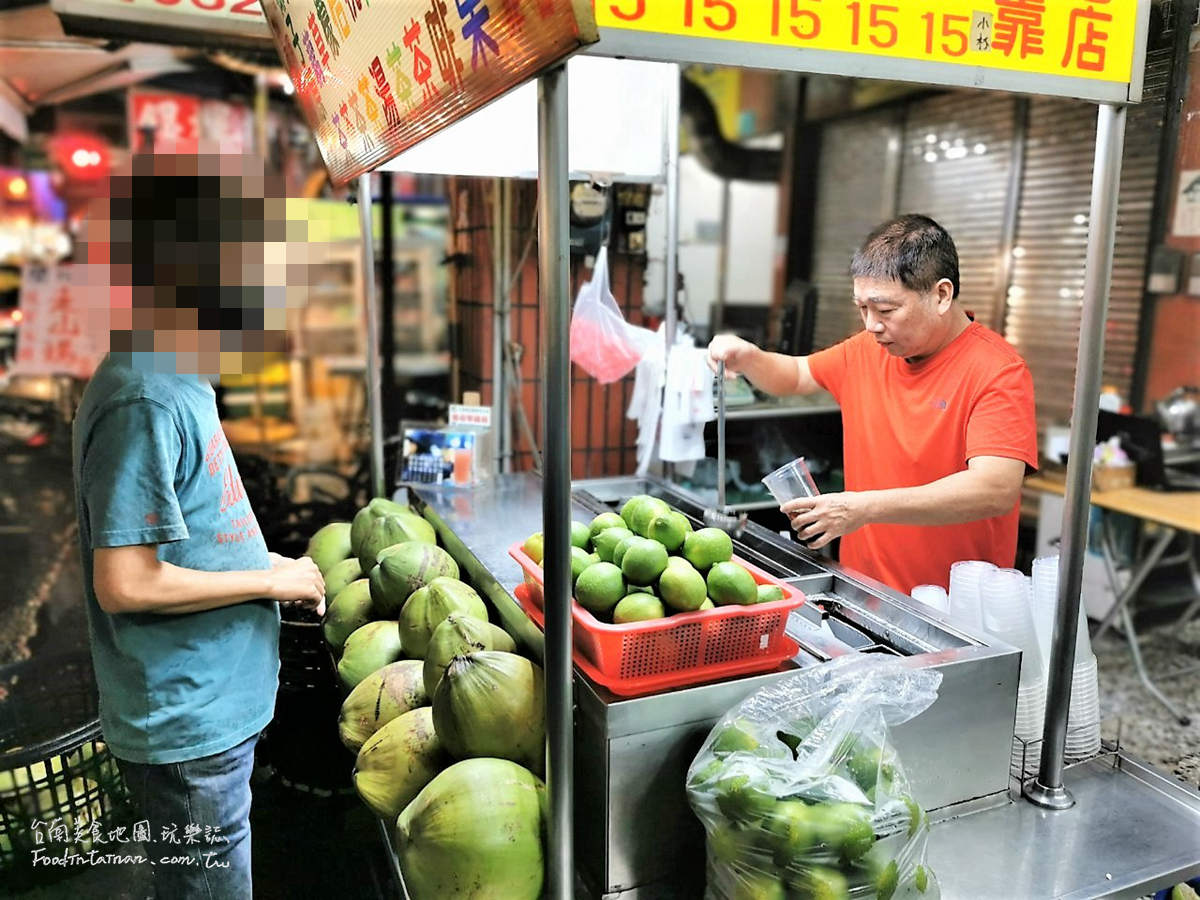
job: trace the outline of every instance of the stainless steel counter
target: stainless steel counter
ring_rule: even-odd
[[[938,700],[924,714],[894,730],[893,739],[914,785],[915,796],[938,819],[930,844],[931,861],[949,898],[1135,895],[1200,870],[1200,798],[1121,755],[1070,769],[1070,785],[1080,803],[1072,810],[1052,814],[1010,797],[1009,756],[1020,652],[954,626],[899,594],[751,523],[736,553],[801,588],[811,600],[788,627],[804,648],[794,661],[774,672],[631,699],[616,697],[576,672],[576,842],[579,871],[588,896],[694,898],[703,879],[703,833],[686,803],[682,774],[717,717],[758,687],[849,650],[889,653],[944,674]],[[515,474],[474,490],[417,487],[411,499],[424,510],[466,573],[494,604],[505,627],[539,658],[542,637],[510,595],[523,576],[507,548],[541,528],[541,484],[534,476]],[[657,494],[698,522],[703,505],[674,485],[656,480],[624,478],[576,482],[573,515],[584,522],[636,492]],[[838,642],[817,635],[818,603],[826,609]]]

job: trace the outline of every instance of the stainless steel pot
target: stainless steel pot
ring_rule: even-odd
[[[1160,420],[1165,429],[1175,436],[1193,436],[1200,435],[1200,388],[1192,386],[1182,386],[1177,388],[1157,404],[1157,409]]]

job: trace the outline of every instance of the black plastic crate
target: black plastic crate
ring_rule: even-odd
[[[47,883],[78,872],[91,853],[125,855],[139,850],[132,840],[130,799],[116,761],[100,737],[97,690],[88,653],[29,660],[0,669],[0,880],[15,887]],[[79,862],[45,862],[65,857],[80,857]]]

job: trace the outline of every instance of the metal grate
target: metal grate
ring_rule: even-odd
[[[814,335],[814,348],[827,347],[856,332],[861,325],[850,297],[852,292],[848,269],[853,253],[870,230],[894,213],[896,165],[901,138],[898,115],[894,110],[827,123],[822,130],[818,189],[814,219],[813,279],[818,291],[817,312]]]
[[[960,261],[961,303],[981,323],[1000,331],[1002,311],[995,299],[1002,295],[1005,273],[999,262],[1008,192],[1016,100],[1010,96],[992,93],[956,92],[909,103],[905,120],[898,213],[925,213],[947,228],[955,241]]]
[[[1067,421],[1073,392],[1084,281],[1097,108],[1093,104],[1036,97],[1031,105],[1020,213],[1017,226],[1005,335],[1027,361],[1035,381],[1039,420]],[[1104,380],[1127,396],[1133,373],[1161,129],[1162,103],[1150,103],[1130,108],[1127,121],[1104,361]]]

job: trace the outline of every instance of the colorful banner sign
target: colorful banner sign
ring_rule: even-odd
[[[11,371],[21,375],[70,375],[80,378],[89,378],[107,349],[108,329],[107,294],[88,285],[87,267],[64,264],[51,266],[29,265],[22,270],[19,305],[22,315],[17,341],[17,352]]]
[[[1033,76],[1057,76],[1046,81],[1044,93],[1087,96],[1096,90],[1085,87],[1074,92],[1058,79],[1129,84],[1134,79],[1139,46],[1144,49],[1149,0],[848,0],[595,0],[596,21],[603,34],[598,53],[628,52],[632,56],[701,60],[701,54],[690,55],[677,38],[711,39],[807,51],[796,54],[794,66],[783,65],[779,54],[754,62],[753,66],[921,81],[918,70],[905,68],[905,60],[960,70],[933,82],[1037,90],[1037,86],[1018,88],[1002,80],[991,86],[978,74],[979,69]],[[855,71],[855,59],[866,56],[897,64],[893,76],[877,68]],[[620,33],[639,32],[654,38],[643,41],[625,40]],[[841,60],[818,59],[835,52]],[[662,39],[671,36],[669,47]]]
[[[561,60],[597,37],[589,0],[261,0],[281,58],[292,79],[300,107],[315,136],[332,179],[340,184],[377,166]]]

